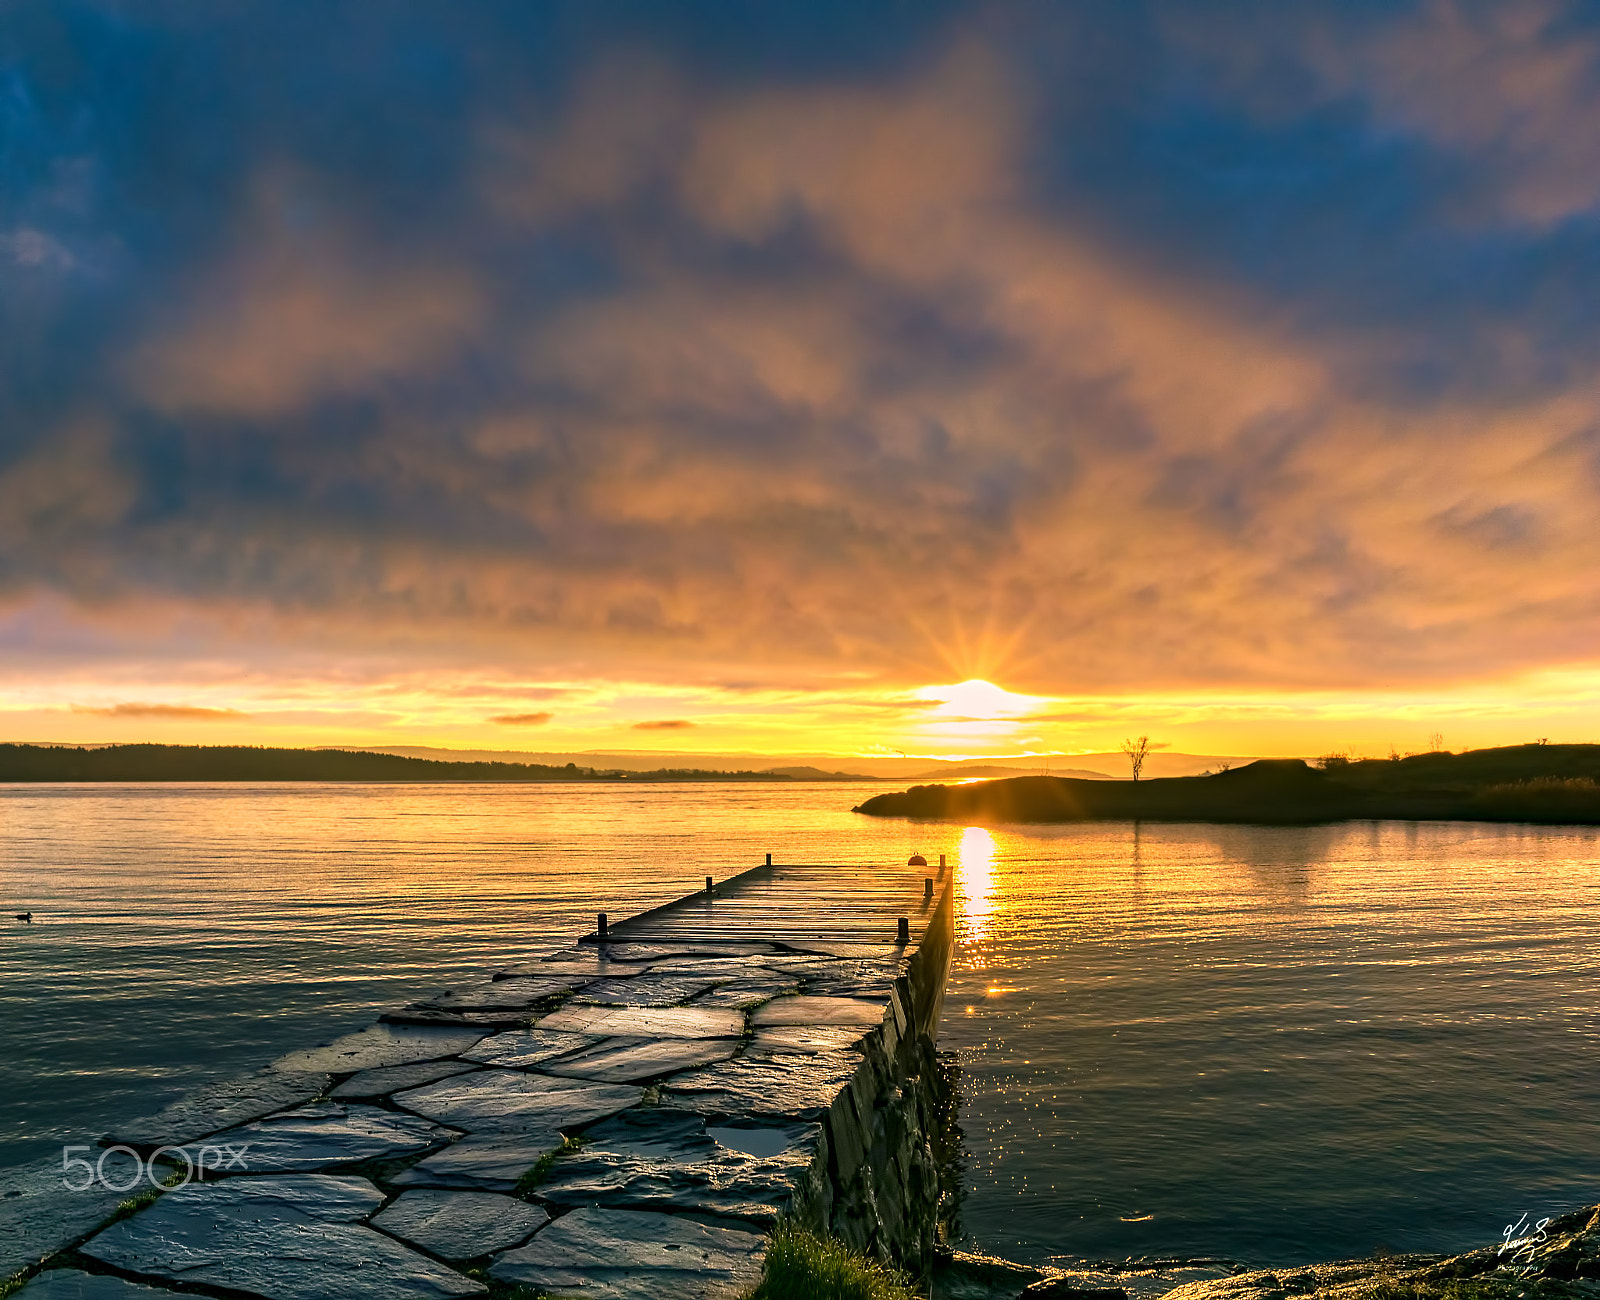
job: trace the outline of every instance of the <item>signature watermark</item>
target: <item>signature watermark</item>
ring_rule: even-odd
[[[1514,1271],[1518,1277],[1526,1277],[1533,1268],[1537,1248],[1549,1239],[1545,1230],[1552,1219],[1548,1217],[1538,1220],[1528,1232],[1528,1216],[1525,1212],[1516,1223],[1506,1225],[1502,1234],[1502,1243],[1497,1254],[1501,1259],[1500,1267]]]
[[[93,1163],[83,1155],[95,1149],[89,1145],[64,1146],[62,1150],[63,1186],[72,1191],[86,1191],[97,1186],[115,1192],[131,1192],[144,1180],[157,1190],[181,1187],[197,1179],[203,1181],[209,1173],[248,1169],[246,1158],[250,1145],[246,1144],[201,1145],[193,1148],[174,1145],[157,1148],[147,1159],[125,1144],[106,1147]],[[130,1164],[120,1160],[108,1171],[107,1160],[119,1154],[129,1158]],[[177,1165],[182,1160],[181,1180]]]

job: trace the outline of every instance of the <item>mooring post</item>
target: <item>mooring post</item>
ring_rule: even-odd
[[[598,914],[597,923],[597,934],[600,939],[606,939],[608,936],[608,927],[607,914],[602,912]]]
[[[901,917],[898,921],[898,943],[905,944],[909,942],[909,918]]]
[[[770,852],[765,855],[765,865],[770,868],[772,865],[772,855]]]
[[[925,878],[925,884],[924,897],[928,900],[932,899],[934,891],[934,883],[933,878]]]
[[[940,854],[939,859],[939,866],[941,874],[946,870],[946,854]]]
[[[705,892],[708,897],[713,896],[713,878],[710,874],[705,877]]]

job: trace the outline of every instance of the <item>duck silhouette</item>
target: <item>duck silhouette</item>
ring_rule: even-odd
[[[31,924],[33,920],[33,915],[31,911],[26,913],[21,913],[15,914],[15,920]]]

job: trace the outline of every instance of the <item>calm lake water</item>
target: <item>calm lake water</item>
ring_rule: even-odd
[[[1600,1200],[1600,926],[1593,917],[1600,839],[1592,830],[1387,822],[1303,829],[1108,824],[1074,828],[965,827],[871,820],[848,813],[863,787],[821,784],[762,786],[0,786],[0,1166],[35,1161],[203,1084],[368,1022],[383,1006],[564,942],[590,927],[596,910],[627,915],[761,860],[880,862],[945,851],[957,866],[958,952],[940,1038],[961,1067],[965,1244],[1018,1258],[1217,1254],[1251,1262],[1288,1263],[1389,1249],[1447,1249],[1491,1241],[1524,1210],[1540,1216]],[[33,910],[34,926],[9,922],[10,912]]]

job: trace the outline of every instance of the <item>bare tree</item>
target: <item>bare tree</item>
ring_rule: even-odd
[[[1121,750],[1129,757],[1132,770],[1132,777],[1135,782],[1139,780],[1144,762],[1150,749],[1150,742],[1147,735],[1141,735],[1137,739],[1126,740],[1122,743]]]
[[[1428,752],[1435,753],[1443,751],[1444,746],[1442,733],[1437,731],[1429,732],[1428,741]]]

